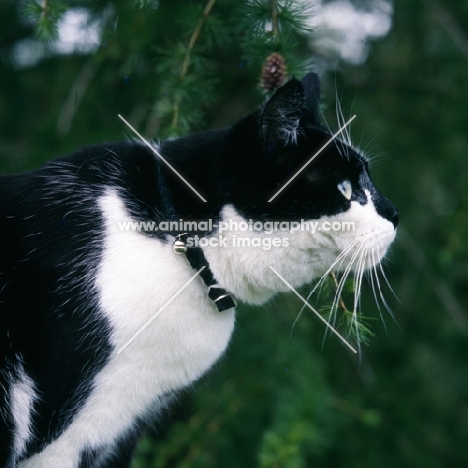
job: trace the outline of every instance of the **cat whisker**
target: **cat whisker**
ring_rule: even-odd
[[[344,123],[344,118],[341,106],[341,102],[340,97],[338,94],[338,90],[339,89],[335,88],[335,109],[336,119],[339,126],[342,118]]]
[[[337,123],[340,128],[345,121],[344,116],[341,109],[340,101],[337,90],[335,88],[335,111]],[[342,157],[346,157],[346,159],[349,159],[349,155],[347,151],[346,144],[338,139],[336,139],[335,144],[338,151]],[[346,128],[343,133],[343,137],[347,142],[349,137],[348,133]]]
[[[359,300],[361,281],[361,265],[362,253],[359,258],[356,263],[357,263],[357,266],[356,271],[354,276],[353,307],[353,322],[357,322],[357,312],[359,304]]]
[[[345,156],[342,152],[340,148],[341,141],[340,143],[339,139],[336,139],[335,141],[335,145],[337,150],[341,156],[341,157],[345,158]],[[346,158],[347,160],[347,155]]]
[[[382,308],[380,307],[380,303],[376,290],[376,285],[374,281],[374,276],[377,277],[378,273],[377,269],[377,265],[374,265],[370,271],[369,276],[372,288],[373,295],[377,308],[378,309],[380,318],[384,326],[385,331],[387,332],[387,326],[384,314],[382,312]]]
[[[378,276],[380,271],[387,285],[391,289],[381,263],[376,260],[376,253],[375,249],[370,249],[364,245],[356,249],[356,244],[363,239],[358,237],[346,247],[336,258],[332,264],[320,278],[307,297],[307,302],[317,290],[321,291],[325,280],[334,270],[342,271],[339,278],[336,282],[336,290],[330,308],[328,319],[329,324],[335,327],[338,315],[337,312],[340,308],[340,303],[346,282],[353,270],[355,279],[353,297],[353,302],[351,324],[354,330],[359,347],[361,341],[358,316],[361,302],[361,295],[364,277],[365,275],[369,278],[373,295],[381,318],[386,330],[386,324],[382,312],[381,303],[393,318],[393,312],[385,299],[382,291],[381,282]],[[303,306],[295,319],[291,328],[291,335],[298,321],[301,317],[305,307]],[[324,335],[322,347],[328,335],[328,330],[326,330]],[[372,267],[368,269],[367,268],[370,259]],[[346,261],[346,265],[342,268],[344,261]]]
[[[335,270],[335,268],[339,263],[339,267],[341,264],[350,251],[352,250],[357,242],[360,241],[360,238],[357,238],[352,242],[344,249],[341,252],[325,273],[322,275],[317,284],[311,292],[309,296],[313,294],[319,285],[319,284],[324,283],[323,282],[330,273]]]
[[[391,286],[388,280],[385,272],[383,268],[382,263],[379,263],[379,266],[382,276],[384,279],[389,289],[395,298],[398,302],[402,303],[401,302],[397,295]]]
[[[359,258],[354,291],[354,297],[353,320],[356,331],[358,346],[360,345],[360,341],[358,322],[358,311],[360,308],[360,302],[362,286],[362,282],[363,278],[366,268],[366,262],[369,251],[364,247],[361,254]]]
[[[332,305],[331,311],[330,318],[335,315],[338,308],[340,298],[341,298],[346,280],[351,272],[354,263],[356,258],[359,254],[363,248],[361,247],[355,252],[353,254],[338,283]]]
[[[383,305],[388,312],[392,318],[394,318],[394,314],[393,311],[388,304],[383,295],[382,288],[381,289],[380,279],[379,281],[377,270],[375,270],[375,277],[379,293],[379,295]],[[374,255],[374,250],[373,253]]]
[[[341,299],[345,283],[351,272],[353,265],[357,262],[356,275],[357,280],[355,290],[355,294],[353,308],[353,324],[356,328],[356,333],[358,344],[359,346],[359,335],[357,315],[357,311],[359,307],[360,290],[362,282],[362,278],[365,268],[366,247],[361,247],[354,252],[337,285],[336,291],[330,311],[330,317],[329,321],[333,320],[334,325],[336,321],[336,313],[339,307],[339,303]],[[324,341],[327,335],[325,333]]]
[[[375,301],[377,306],[379,310],[380,316],[383,323],[386,331],[387,331],[386,323],[379,304],[379,298],[385,308],[394,321],[398,324],[394,315],[394,313],[386,301],[383,295],[378,277],[378,268],[379,268],[384,278],[387,285],[397,300],[399,301],[399,299],[389,284],[382,266],[382,263],[376,263],[373,268],[371,274],[371,281],[373,285],[373,292]],[[377,295],[375,286],[373,282],[372,273],[376,280],[377,286],[379,290],[379,297]]]
[[[336,92],[336,113],[337,121],[340,122],[345,122],[344,114],[342,109],[341,102],[341,101]],[[346,128],[344,133],[345,137],[345,142],[347,146],[348,146],[346,149],[347,151],[349,146],[350,147],[352,147],[351,135],[350,130],[349,128]]]
[[[372,268],[369,271],[369,275],[368,275],[373,295],[374,299],[380,315],[383,320],[383,318],[379,300],[377,295],[376,288],[376,284],[374,280],[374,276],[377,276],[377,268],[376,270],[377,265],[374,264]],[[372,250],[372,257],[374,260],[374,253]]]
[[[307,303],[315,291],[323,286],[325,280],[332,271],[333,271],[337,264],[341,264],[341,263],[348,254],[349,252],[359,240],[359,238],[352,242],[340,253],[332,264],[327,271],[323,274],[310,293],[306,297]],[[301,316],[306,306],[304,304],[301,308],[292,325],[290,335],[291,337],[297,323]]]

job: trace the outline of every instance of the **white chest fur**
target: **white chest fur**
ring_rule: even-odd
[[[161,402],[163,396],[174,390],[188,385],[208,370],[221,355],[228,344],[234,325],[234,310],[219,313],[213,303],[207,298],[206,287],[200,277],[194,280],[122,351],[117,353],[181,288],[195,273],[184,258],[173,253],[172,247],[139,232],[119,230],[119,222],[132,221],[123,203],[115,191],[108,191],[99,201],[105,225],[104,252],[96,280],[102,313],[108,318],[112,328],[111,340],[114,350],[108,363],[95,379],[93,392],[68,429],[41,453],[21,464],[21,468],[76,468],[81,450],[88,448],[98,448],[110,444],[132,426],[137,417],[142,417]]]

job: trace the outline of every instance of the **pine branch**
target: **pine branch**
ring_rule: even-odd
[[[221,45],[230,36],[228,28],[216,15],[212,13],[216,0],[209,0],[201,4],[192,4],[178,14],[175,24],[175,31],[176,41],[170,41],[160,47],[153,48],[158,53],[156,70],[161,79],[158,96],[147,122],[147,134],[161,137],[176,136],[192,131],[194,127],[203,125],[205,108],[214,100],[213,89],[215,78],[216,62],[209,60],[215,45]],[[178,38],[187,37],[186,43]]]
[[[213,7],[217,0],[208,0],[203,11],[203,15],[199,20],[190,38],[179,76],[181,82],[185,79],[190,63],[192,52],[199,37],[203,27]],[[177,127],[179,122],[180,108],[182,99],[182,95],[181,91],[178,91],[174,98],[173,114],[171,126],[173,132]]]
[[[273,35],[276,40],[278,40],[279,36],[279,32],[278,15],[277,1],[275,0],[270,0],[271,4],[272,29]]]
[[[66,7],[59,1],[55,1],[43,0],[41,3],[34,0],[29,0],[23,8],[23,14],[35,24],[36,33],[39,39],[48,41],[56,38],[58,34],[58,23],[66,10]]]
[[[340,294],[338,300],[338,304],[341,309],[342,309],[343,313],[347,313],[350,311],[349,310],[346,306],[342,297],[342,294]],[[337,292],[339,289],[339,285],[337,280],[336,275],[333,271],[332,273],[331,271],[330,276],[332,279],[335,286]]]
[[[360,344],[368,345],[370,338],[374,335],[368,323],[375,318],[363,316],[359,311],[349,309],[346,305],[343,295],[344,292],[354,295],[355,284],[349,277],[346,281],[344,287],[340,282],[334,272],[329,273],[330,280],[329,284],[334,286],[325,288],[325,304],[320,309],[325,319],[333,324],[338,323],[338,328],[343,330],[346,337],[352,336],[359,346]],[[339,317],[335,316],[339,309],[341,313]],[[335,295],[340,291],[338,298]]]
[[[300,51],[307,45],[311,29],[308,23],[311,13],[311,7],[299,0],[253,0],[240,5],[237,13],[238,31],[245,58],[250,66],[258,70],[262,67],[262,76],[260,85],[263,89],[270,90],[280,86],[283,82],[287,75],[302,75],[308,67],[308,58]],[[270,76],[271,59],[274,55],[276,62],[282,62],[282,70],[279,76]],[[277,67],[273,65],[273,73],[276,72]]]

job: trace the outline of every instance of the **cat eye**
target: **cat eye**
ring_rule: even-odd
[[[352,186],[350,181],[348,180],[344,180],[337,185],[338,189],[343,195],[346,199],[350,200],[352,195]]]

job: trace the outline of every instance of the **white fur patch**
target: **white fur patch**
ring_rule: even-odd
[[[269,235],[263,232],[231,230],[222,233],[226,241],[226,246],[222,248],[208,246],[204,248],[205,255],[220,286],[245,302],[256,304],[262,304],[271,298],[275,293],[289,291],[288,286],[270,270],[269,266],[274,267],[293,287],[299,287],[324,274],[340,254],[352,244],[353,246],[338,267],[345,268],[353,253],[359,249],[365,249],[373,254],[366,257],[367,268],[382,259],[395,236],[395,230],[393,224],[379,215],[376,211],[368,192],[368,204],[362,205],[353,201],[349,210],[334,216],[323,217],[319,220],[312,220],[323,226],[323,223],[346,222],[354,222],[354,230],[346,231],[323,230],[318,229],[314,232],[304,230],[293,232],[279,230]],[[273,247],[267,251],[261,247],[239,246],[239,237],[276,237],[287,241],[287,246]],[[232,205],[226,205],[222,214],[222,221],[228,223],[231,219],[239,224],[248,221],[239,214]]]
[[[207,295],[206,287],[201,278],[197,278],[162,311],[121,353],[117,353],[180,289],[194,274],[185,257],[173,253],[172,246],[138,232],[120,230],[118,223],[132,220],[116,191],[110,190],[99,200],[105,224],[104,253],[96,280],[102,312],[109,320],[112,328],[111,340],[114,350],[107,364],[94,380],[94,389],[83,407],[63,434],[40,453],[21,464],[20,468],[77,468],[81,451],[85,449],[101,449],[110,446],[131,427],[137,418],[142,418],[163,403],[164,396],[195,381],[212,366],[225,350],[234,327],[234,310],[219,312]]]
[[[99,201],[105,224],[104,252],[96,280],[103,315],[108,318],[112,328],[111,339],[114,349],[107,364],[94,380],[94,389],[69,428],[41,453],[20,464],[20,468],[76,468],[82,451],[86,449],[110,450],[116,439],[130,429],[137,418],[143,417],[163,403],[164,396],[174,390],[188,385],[200,377],[223,353],[229,341],[234,325],[234,310],[219,313],[207,294],[207,287],[198,277],[160,313],[121,353],[117,353],[180,289],[194,274],[185,257],[176,255],[170,246],[136,231],[121,231],[118,223],[132,220],[116,191],[110,190]],[[381,260],[396,234],[393,225],[377,213],[368,193],[368,202],[365,206],[353,201],[349,210],[338,215],[322,218],[319,222],[354,222],[354,231],[325,230],[288,232],[278,231],[270,235],[288,241],[288,245],[265,250],[261,247],[240,247],[234,241],[235,237],[268,237],[265,232],[231,230],[221,233],[228,240],[223,248],[210,245],[202,248],[219,285],[243,301],[256,304],[264,302],[277,292],[287,291],[288,287],[269,269],[270,265],[296,288],[324,274],[340,254],[352,244],[352,248],[338,268],[344,268],[354,251],[370,251],[373,255],[365,257],[368,268]],[[247,221],[229,204],[223,208],[222,220]],[[17,443],[23,444],[25,430]]]
[[[26,374],[23,370],[21,370],[18,379],[13,383],[11,391],[11,407],[15,429],[14,434],[14,452],[17,457],[21,456],[26,447],[26,445],[31,436],[30,425],[32,405],[36,396],[33,381]]]

